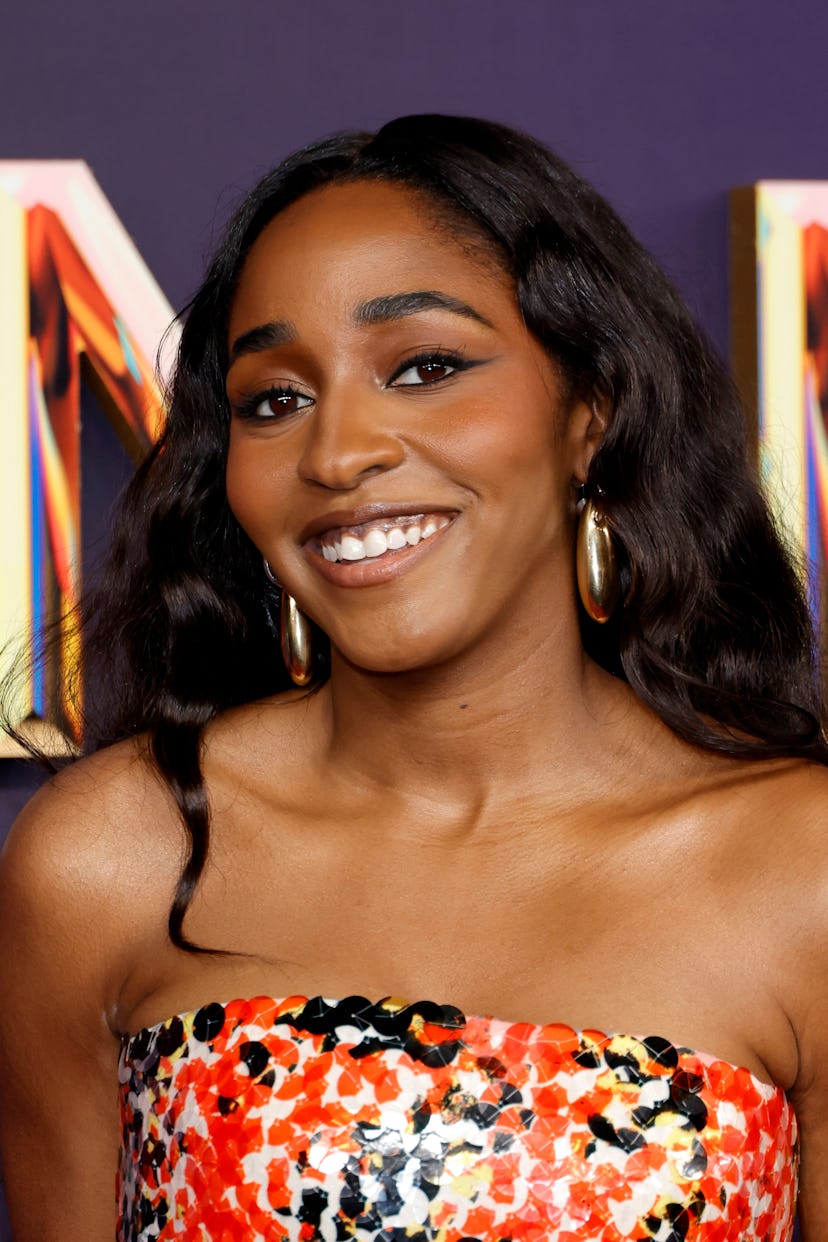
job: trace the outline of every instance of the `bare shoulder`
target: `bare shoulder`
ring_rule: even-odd
[[[49,781],[24,808],[10,831],[0,861],[0,935],[6,960],[29,960],[32,970],[70,970],[77,979],[82,973],[101,1001],[115,993],[142,924],[156,924],[161,911],[168,906],[182,858],[183,838],[172,798],[149,761],[142,741],[120,744],[71,765]]]
[[[779,879],[780,895],[790,899],[792,914],[800,926],[806,926],[825,949],[825,967],[828,968],[828,767],[816,764],[802,763],[782,771],[755,790],[755,818],[758,838],[763,843],[767,862]]]
[[[711,790],[710,808],[723,851],[731,865],[734,886],[742,885],[755,902],[764,904],[766,923],[772,914],[777,934],[795,938],[805,919],[825,920],[828,934],[828,768],[817,763],[794,759],[736,764],[730,777]]]
[[[76,894],[89,887],[106,888],[115,880],[118,872],[151,843],[155,851],[178,835],[173,800],[149,759],[146,743],[140,739],[119,744],[73,763],[50,779],[24,807],[9,833],[3,853],[3,875],[25,871],[28,881],[36,886],[39,881],[69,885]]]
[[[761,963],[770,965],[775,994],[785,1013],[795,1039],[798,1065],[790,1096],[798,1118],[802,1147],[799,1212],[803,1238],[821,1237],[828,1203],[824,1171],[828,1150],[828,767],[801,762],[782,769],[753,785],[755,817],[768,885],[756,906],[755,932],[747,941],[763,948]]]
[[[4,901],[17,892],[25,893],[27,907],[41,906],[45,920],[65,910],[67,918],[79,919],[87,908],[101,926],[104,919],[131,930],[134,945],[141,940],[139,923],[147,930],[163,927],[187,851],[187,837],[174,798],[152,759],[146,737],[114,745],[70,765],[53,778],[28,802],[10,831],[0,861],[0,892]],[[308,749],[308,716],[314,709],[307,696],[288,696],[284,699],[246,705],[215,719],[204,734],[202,764],[213,811],[220,822],[222,808],[242,790],[285,790],[292,772],[304,769],[298,753]],[[274,782],[274,769],[278,767],[281,779]]]
[[[779,761],[748,769],[733,795],[743,806],[739,839],[745,888],[753,916],[750,928],[745,928],[746,942],[752,945],[795,1034],[799,1060],[796,1091],[801,1092],[816,1059],[828,1067],[828,828],[828,767],[803,761]]]
[[[773,789],[782,804],[788,803],[791,813],[807,816],[807,822],[824,819],[828,805],[828,767],[820,763],[803,760],[779,761],[778,766],[771,764],[766,787]]]
[[[740,794],[750,812],[750,820],[755,830],[757,845],[763,841],[769,850],[776,852],[780,873],[805,865],[813,879],[818,879],[818,872],[824,868],[824,878],[828,881],[828,767],[803,760],[792,760],[751,767],[743,782]]]

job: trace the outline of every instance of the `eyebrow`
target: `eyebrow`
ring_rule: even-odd
[[[254,328],[242,334],[233,342],[229,354],[228,365],[232,365],[243,354],[262,352],[288,343],[297,338],[297,333],[295,327],[287,321],[271,321]]]
[[[354,312],[354,322],[360,326],[372,326],[386,323],[429,310],[443,310],[476,321],[492,329],[490,320],[461,299],[433,290],[420,290],[396,294],[380,296],[358,304]],[[288,321],[270,321],[241,334],[232,344],[227,365],[231,365],[243,354],[262,352],[289,343],[297,338],[298,334],[293,324]]]
[[[476,321],[488,327],[493,326],[489,320],[471,306],[459,299],[447,294],[432,290],[421,290],[377,297],[359,304],[355,311],[355,322],[360,325],[372,325],[384,323],[429,310],[444,310]]]

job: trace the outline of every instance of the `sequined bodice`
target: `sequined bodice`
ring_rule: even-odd
[[[120,1064],[122,1129],[119,1241],[174,1237],[196,1242],[262,1239],[266,1242],[462,1242],[617,1242],[640,1239],[670,1242],[788,1242],[792,1235],[797,1176],[797,1123],[785,1094],[738,1067],[654,1037],[643,1038],[466,1016],[452,1006],[295,997],[215,1003],[141,1031],[123,1042]]]

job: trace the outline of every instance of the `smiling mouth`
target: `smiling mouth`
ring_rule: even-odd
[[[454,515],[443,513],[421,513],[398,516],[366,522],[359,525],[331,529],[317,536],[312,542],[326,561],[333,563],[372,560],[391,556],[416,546],[447,527],[453,520]]]

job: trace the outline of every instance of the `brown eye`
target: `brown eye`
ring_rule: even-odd
[[[424,386],[444,380],[462,368],[458,358],[440,355],[435,355],[410,359],[394,377],[391,383],[396,386]]]
[[[415,369],[422,382],[428,382],[437,379],[443,379],[454,370],[447,363],[435,362],[426,362],[418,365]]]
[[[274,421],[300,411],[313,403],[312,398],[290,387],[284,386],[262,391],[235,407],[234,412],[237,417],[265,421]]]
[[[260,404],[256,410],[256,415],[260,417],[277,416],[293,413],[311,404],[311,399],[293,390],[286,389],[273,391]]]

